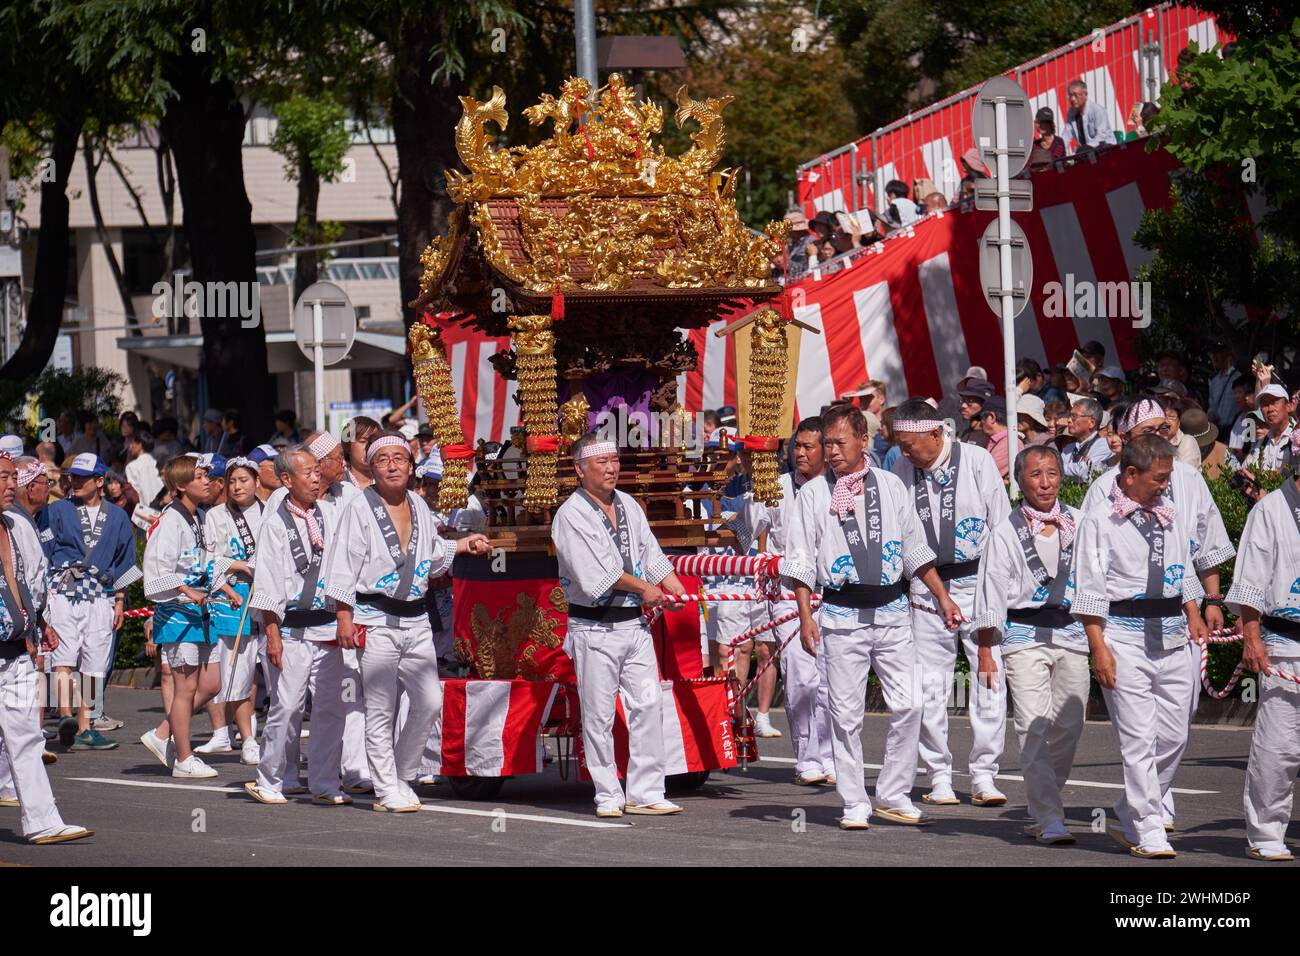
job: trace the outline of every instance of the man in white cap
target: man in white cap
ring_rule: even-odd
[[[29,525],[9,513],[17,491],[17,471],[8,451],[0,451],[0,806],[20,806],[22,833],[31,843],[48,844],[68,842],[94,835],[88,828],[66,825],[58,812],[43,763],[44,741],[41,729],[38,683],[40,679],[33,662],[38,646],[49,653],[57,649],[58,635],[43,622],[46,594],[46,560],[40,542]]]
[[[574,660],[582,718],[584,759],[594,785],[597,817],[618,817],[624,814],[674,814],[682,809],[664,797],[663,696],[650,632],[642,616],[642,609],[662,606],[665,592],[681,596],[685,591],[654,537],[639,503],[616,487],[619,475],[619,454],[616,444],[592,432],[573,443],[571,450],[580,487],[557,508],[552,527],[561,581],[570,610],[565,649]],[[616,698],[621,698],[627,720],[629,743],[625,796],[617,775],[613,731]]]
[[[1103,407],[1107,409],[1122,397],[1126,381],[1125,373],[1117,366],[1105,366],[1093,375],[1092,386],[1093,393],[1097,396]]]
[[[1290,415],[1288,404],[1289,398],[1284,387],[1277,384],[1268,384],[1256,393],[1255,401],[1267,431],[1258,438],[1250,453],[1242,464],[1254,478],[1256,472],[1292,470],[1300,463],[1292,451],[1291,439],[1295,427]],[[1257,487],[1248,485],[1254,491],[1253,498],[1263,496]]]
[[[1053,445],[1029,446],[1020,452],[1013,467],[1024,498],[1008,519],[994,527],[979,568],[974,620],[980,643],[977,671],[982,681],[999,671],[991,649],[1000,645],[1009,691],[1015,702],[1014,724],[1019,740],[1030,815],[1034,822],[1025,832],[1041,843],[1051,845],[1075,842],[1065,825],[1061,791],[1068,776],[1083,724],[1089,687],[1088,648],[1082,625],[1069,614],[1075,583],[1074,543],[1081,514],[1058,500],[1062,474],[1060,454]]]
[[[789,529],[788,551],[781,565],[782,575],[793,580],[800,621],[800,639],[807,654],[825,655],[837,792],[843,804],[842,830],[867,830],[873,807],[863,782],[861,732],[869,672],[875,671],[891,713],[883,763],[876,789],[876,815],[897,823],[917,826],[929,820],[909,799],[916,773],[923,704],[903,575],[907,573],[933,596],[943,625],[955,629],[963,618],[933,566],[935,557],[908,490],[896,475],[870,468],[865,420],[859,408],[837,403],[823,413],[823,442],[833,474],[810,480],[798,498]],[[809,596],[815,586],[823,593],[820,613],[814,617]]]
[[[1237,553],[1229,538],[1220,512],[1200,471],[1174,459],[1166,493],[1175,506],[1175,519],[1180,533],[1187,542],[1188,551],[1205,603],[1203,614],[1206,627],[1213,630],[1224,626],[1219,566]],[[1112,419],[1123,447],[1145,435],[1168,436],[1170,428],[1162,406],[1149,396],[1139,396],[1131,402],[1118,404],[1112,411]],[[1112,494],[1123,468],[1118,464],[1094,479],[1081,509],[1085,515],[1110,509]],[[1199,702],[1199,649],[1185,643],[1180,649],[1191,683],[1186,685],[1185,705],[1189,725]],[[1176,770],[1186,743],[1185,734],[1180,740],[1171,739],[1157,743],[1161,750],[1158,758]],[[1175,807],[1171,787],[1166,784],[1163,800],[1165,826],[1173,830]],[[1166,744],[1177,747],[1176,752],[1163,752]]]
[[[1197,674],[1187,663],[1190,651],[1198,655],[1208,633],[1198,607],[1202,589],[1196,575],[1187,573],[1191,560],[1190,539],[1176,514],[1186,503],[1167,494],[1175,466],[1174,449],[1163,437],[1149,433],[1127,440],[1121,453],[1119,474],[1112,486],[1107,505],[1087,509],[1077,535],[1077,591],[1070,610],[1084,625],[1094,666],[1120,746],[1124,769],[1124,793],[1114,807],[1121,827],[1110,832],[1137,857],[1162,860],[1176,855],[1168,841],[1164,804],[1190,730],[1188,699],[1197,693]]]
[[[375,810],[390,812],[418,811],[419,801],[410,784],[417,779],[427,739],[441,713],[441,687],[431,629],[424,601],[430,578],[447,572],[456,553],[486,556],[492,550],[485,536],[474,533],[452,544],[437,533],[432,514],[423,499],[408,490],[414,462],[408,441],[399,432],[385,431],[368,441],[365,458],[375,483],[343,505],[338,531],[329,557],[326,591],[338,606],[337,641],[342,648],[356,647],[364,686],[366,747],[376,799]],[[400,731],[395,728],[400,692],[405,690],[410,708]]]
[[[59,646],[50,655],[50,665],[56,679],[60,715],[59,738],[64,745],[76,749],[112,749],[118,745],[90,726],[89,695],[102,693],[102,685],[112,669],[113,632],[122,626],[127,588],[143,576],[136,564],[135,538],[129,518],[123,510],[102,497],[106,466],[93,453],[76,456],[68,470],[72,492],[69,498],[53,502],[46,511],[50,538],[48,549],[51,579],[48,620],[59,636]],[[72,718],[72,671],[79,671],[84,683],[76,718]]]
[[[11,461],[17,461],[24,453],[24,445],[20,436],[12,434],[7,434],[0,437],[0,455],[5,455],[9,457]]]
[[[922,673],[924,704],[920,742],[920,756],[930,772],[931,790],[922,800],[938,806],[959,803],[952,787],[953,763],[948,740],[948,701],[954,686],[957,645],[962,643],[968,661],[976,660],[978,646],[973,620],[978,566],[992,529],[1006,520],[1011,510],[1008,495],[993,457],[981,447],[952,441],[929,403],[913,398],[894,409],[893,430],[902,454],[892,467],[913,500],[931,550],[937,555],[936,569],[964,618],[956,637],[924,582],[914,578],[911,584],[912,622],[917,660]],[[974,686],[969,714],[973,737],[969,760],[973,805],[1002,806],[1007,800],[994,784],[1005,739],[1006,698],[1001,678]],[[992,648],[993,658],[1000,661],[1000,650]]]
[[[1246,667],[1259,674],[1260,686],[1246,776],[1244,802],[1249,856],[1257,860],[1288,861],[1294,859],[1284,840],[1291,817],[1293,791],[1300,764],[1300,685],[1279,675],[1274,668],[1300,676],[1300,477],[1288,477],[1282,487],[1265,495],[1250,512],[1243,531],[1227,603],[1240,616],[1244,639],[1242,660]],[[1292,431],[1290,442],[1293,460],[1300,460],[1300,431]]]

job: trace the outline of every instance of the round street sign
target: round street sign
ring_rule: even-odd
[[[293,327],[298,346],[308,360],[314,361],[314,305],[318,300],[322,305],[321,327],[321,340],[324,365],[329,366],[337,363],[347,356],[355,339],[356,327],[356,313],[345,291],[332,282],[318,281],[307,288],[296,302],[293,315]]]
[[[989,224],[980,240],[979,247],[979,260],[981,287],[988,305],[998,317],[1002,317],[1000,255],[998,242],[998,221],[995,217]],[[1011,246],[1013,306],[1013,317],[1019,315],[1028,303],[1030,290],[1032,286],[1032,257],[1028,246],[1026,234],[1014,219],[1011,223]]]
[[[972,115],[972,132],[979,155],[994,179],[997,175],[996,134],[996,102],[999,97],[1006,100],[1007,123],[1008,177],[1014,177],[1026,166],[1033,143],[1033,126],[1029,98],[1021,86],[1009,77],[999,76],[987,81],[980,89]]]

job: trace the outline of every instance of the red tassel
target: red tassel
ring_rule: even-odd
[[[565,306],[564,295],[558,284],[557,285],[552,297],[551,306],[551,317],[553,322],[557,322],[563,320],[565,316]]]

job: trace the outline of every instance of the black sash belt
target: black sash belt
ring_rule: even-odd
[[[1294,641],[1300,641],[1300,621],[1269,615],[1263,615],[1260,622],[1270,630],[1278,635]]]
[[[978,573],[979,559],[936,566],[941,581],[948,581],[973,575]]]
[[[640,606],[600,607],[593,607],[578,605],[570,603],[568,610],[568,616],[579,620],[603,623],[620,623],[638,618],[641,614]]]
[[[20,638],[16,640],[10,640],[0,641],[0,660],[9,661],[17,658],[28,651],[25,638]]]
[[[1109,613],[1110,617],[1133,617],[1147,619],[1173,617],[1182,614],[1183,599],[1178,597],[1155,599],[1141,598],[1109,602]]]
[[[394,617],[415,618],[427,616],[427,610],[424,598],[405,601],[397,599],[381,593],[357,593],[356,599],[358,603],[364,603]]]
[[[842,607],[858,609],[875,609],[891,603],[901,597],[905,591],[901,580],[891,585],[847,584],[839,588],[823,588],[822,598],[823,602]]]
[[[1030,626],[1063,629],[1071,626],[1075,620],[1068,610],[1061,608],[1008,608],[1007,617],[1009,621]]]
[[[286,609],[281,626],[285,628],[305,628],[330,624],[336,622],[336,612],[324,609],[308,610]]]

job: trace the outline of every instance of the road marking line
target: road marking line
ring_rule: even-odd
[[[1066,785],[1118,790],[1124,790],[1124,784],[1072,779],[1067,779]],[[1184,788],[1171,788],[1172,793],[1184,795],[1217,795],[1219,791]],[[794,758],[760,756],[759,761],[766,762],[789,764],[798,763]],[[1024,782],[1024,776],[1005,774],[998,774],[996,779]],[[884,765],[869,763],[864,763],[864,769],[873,770],[881,770]],[[969,776],[969,772],[958,772],[954,771],[954,775]],[[926,774],[924,770],[918,769],[918,774]]]
[[[615,823],[600,821],[552,817],[542,815],[430,805],[421,802],[421,809],[431,812],[480,817],[502,817],[506,819],[599,829],[631,829],[632,823]],[[124,780],[110,778],[84,777],[73,777],[64,779],[81,782],[101,783],[135,787],[213,792],[231,794],[243,793],[242,784],[234,786],[220,786]],[[365,805],[365,801],[360,801],[360,805]]]

